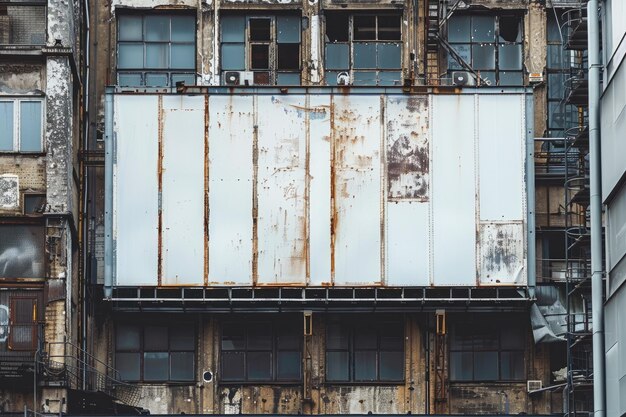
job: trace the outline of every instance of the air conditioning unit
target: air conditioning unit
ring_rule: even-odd
[[[339,72],[337,75],[336,84],[340,86],[346,86],[351,84],[350,76],[348,72]]]
[[[470,73],[465,71],[453,71],[452,74],[452,84],[458,86],[472,86],[476,85],[474,76]]]
[[[539,390],[543,388],[542,381],[540,380],[527,380],[527,392],[529,393]]]
[[[224,85],[231,86],[243,86],[254,85],[254,73],[250,71],[225,71],[223,77]]]

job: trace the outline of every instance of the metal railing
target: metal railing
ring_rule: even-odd
[[[44,45],[46,42],[46,5],[46,1],[39,0],[13,1],[0,0],[0,45]]]

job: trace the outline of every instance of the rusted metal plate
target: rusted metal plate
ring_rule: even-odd
[[[310,265],[310,277],[309,284],[315,286],[330,284],[332,280],[331,271],[331,160],[331,116],[330,95],[311,95],[308,102],[309,120],[309,161],[310,173],[308,177],[309,185],[309,243]]]
[[[486,222],[479,225],[479,273],[481,285],[498,285],[509,284],[522,285],[526,283],[526,273],[525,268],[526,262],[524,254],[524,228],[522,223],[504,223]]]
[[[432,179],[433,194],[432,203],[433,229],[431,246],[433,253],[433,264],[431,281],[433,285],[476,285],[476,279],[476,198],[475,139],[475,108],[474,97],[469,95],[457,95],[453,96],[433,96],[432,135],[433,154]]]
[[[161,242],[161,284],[166,285],[202,285],[204,281],[204,221],[205,215],[204,186],[204,96],[164,96],[162,108],[162,136],[161,145],[162,149],[161,190],[162,213]]]
[[[291,283],[306,284],[307,248],[307,219],[306,174],[307,152],[306,138],[307,132],[307,116],[305,96],[258,96],[259,115],[258,120],[258,176],[257,181],[258,209],[258,284]]]
[[[387,173],[387,194],[389,199],[425,201],[429,200],[430,172],[429,131],[428,100],[427,96],[388,96],[386,102],[386,151]]]
[[[252,285],[253,275],[253,145],[255,118],[254,100],[252,96],[212,96],[209,101],[209,208],[209,285]]]
[[[520,141],[520,137],[524,137],[525,119],[519,115],[523,115],[524,98],[519,96],[505,95],[492,95],[488,96],[478,96],[478,127],[477,132],[479,141],[478,152],[479,182],[479,217],[481,221],[523,220],[525,209],[524,158],[525,150],[524,141]]]
[[[114,228],[116,281],[118,285],[157,285],[158,243],[158,186],[157,182],[158,136],[158,96],[118,96],[115,101],[115,124],[119,127],[116,131],[116,159],[114,169]]]
[[[381,268],[381,226],[384,221],[382,198],[384,191],[381,179],[381,138],[383,127],[381,117],[381,100],[378,95],[357,97],[341,96],[333,96],[333,118],[331,125],[333,142],[332,157],[333,180],[332,188],[334,245],[333,243],[334,281],[335,285],[356,285],[382,283],[383,279]]]

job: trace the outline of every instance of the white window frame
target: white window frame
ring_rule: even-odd
[[[45,152],[44,147],[45,125],[45,100],[41,97],[19,97],[15,98],[0,98],[0,103],[13,103],[13,146],[12,150],[0,150],[0,153],[41,153]],[[41,103],[41,115],[40,120],[41,124],[40,128],[41,132],[40,145],[39,149],[35,151],[23,151],[20,149],[21,145],[21,102],[37,102]]]

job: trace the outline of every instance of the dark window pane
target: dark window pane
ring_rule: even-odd
[[[501,373],[500,377],[504,380],[521,380],[525,379],[524,364],[524,355],[522,351],[518,351],[514,352],[501,352],[500,356],[501,360],[500,364],[501,366]]]
[[[499,36],[501,42],[521,42],[521,19],[516,16],[499,16]]]
[[[225,381],[240,381],[245,379],[245,369],[244,362],[245,354],[242,352],[230,352],[225,351],[221,352],[222,358],[222,366],[221,379]]]
[[[402,327],[393,324],[389,324],[380,330],[380,350],[403,350],[404,344],[403,330]]]
[[[147,73],[145,78],[146,78],[145,84],[146,86],[157,87],[164,87],[168,85],[168,78],[167,74],[163,73]]]
[[[403,369],[404,367],[404,353],[399,351],[389,352],[382,351],[384,352],[380,352],[380,380],[387,381],[399,381],[404,379]]]
[[[294,86],[300,85],[300,74],[298,73],[278,73],[277,76],[277,85]]]
[[[353,43],[354,55],[354,68],[363,69],[372,69],[376,68],[376,43]]]
[[[356,328],[354,338],[354,349],[377,349],[377,335],[375,329],[367,328]]]
[[[279,351],[277,354],[277,380],[299,380],[300,378],[301,361],[300,357],[300,353],[295,351]]]
[[[166,381],[169,377],[169,356],[167,352],[144,352],[144,367],[143,371],[144,375],[144,381]]]
[[[168,68],[170,63],[169,56],[169,49],[167,44],[161,44],[156,43],[152,44],[146,44],[146,68]]]
[[[167,327],[163,326],[147,326],[144,331],[144,350],[151,351],[164,351],[168,350],[168,331]]]
[[[347,42],[349,39],[349,30],[348,15],[344,13],[328,12],[325,17],[326,23],[326,42]]]
[[[271,352],[247,352],[247,374],[248,380],[255,380],[264,381],[271,380],[272,376],[272,363]]]
[[[567,52],[563,49],[562,45],[547,45],[547,67],[557,69],[567,68]]]
[[[299,44],[292,44],[289,43],[285,44],[278,44],[278,70],[298,70],[300,65],[300,58],[299,54],[300,46]]]
[[[40,152],[42,149],[42,101],[22,101],[20,104],[20,151],[25,152]]]
[[[340,72],[334,71],[325,71],[325,84],[329,86],[333,86],[337,85],[337,77],[339,73]]]
[[[40,213],[43,209],[46,202],[46,194],[24,194],[24,214],[33,214]]]
[[[457,54],[468,64],[471,64],[471,52],[470,45],[464,44],[455,44],[451,46]],[[461,69],[463,68],[460,63],[458,63],[454,57],[450,53],[448,59],[449,65],[448,63],[450,69]]]
[[[348,349],[349,345],[349,333],[341,324],[337,323],[329,323],[327,330],[327,338],[326,343],[327,349]]]
[[[224,326],[222,333],[222,350],[240,350],[245,349],[245,342],[244,331],[243,327],[239,327],[235,324],[229,323]]]
[[[378,40],[401,40],[401,18],[398,14],[393,16],[378,16]]]
[[[483,350],[498,349],[499,345],[499,335],[497,329],[481,329],[474,329],[474,350]]]
[[[181,81],[185,83],[185,85],[195,85],[196,81],[195,75],[193,74],[182,74],[178,73],[180,74],[172,74],[171,79],[172,77],[171,86],[175,86],[178,81]]]
[[[145,40],[150,41],[170,41],[170,18],[167,16],[150,15],[145,17],[144,23],[145,35]]]
[[[253,18],[249,20],[250,36],[250,41],[269,41],[271,38],[271,20],[264,18]]]
[[[377,379],[376,372],[376,366],[377,368],[376,357],[377,355],[375,351],[356,351],[354,354],[354,377],[355,381],[373,381]]]
[[[269,69],[269,45],[261,44],[251,45],[251,69]]]
[[[467,381],[472,380],[473,376],[473,358],[471,352],[450,352],[450,376],[451,380],[458,381]]]
[[[254,323],[248,328],[247,343],[247,348],[253,350],[271,350],[272,346],[271,325],[268,323]]]
[[[277,42],[282,43],[300,43],[300,16],[279,16],[276,18],[277,32]]]
[[[116,350],[140,350],[140,330],[138,326],[126,325],[118,325],[116,333]]]
[[[450,19],[448,25],[448,42],[459,42],[466,43],[471,41],[471,19],[469,16],[457,15],[453,15]]]
[[[245,42],[245,16],[221,16],[221,42]]]
[[[118,17],[118,24],[119,30],[118,37],[118,41],[142,41],[142,16],[125,16],[123,15]]]
[[[473,344],[473,332],[465,326],[458,325],[454,327],[451,337],[450,344],[451,350],[472,350]]]
[[[277,350],[294,350],[299,349],[301,336],[298,335],[294,329],[290,334],[286,332],[282,333],[277,336]]]
[[[472,46],[472,64],[475,69],[495,69],[495,49],[493,45],[482,45],[476,44]]]
[[[499,76],[499,85],[503,86],[522,85],[523,83],[523,77],[521,71],[500,71]]]
[[[349,352],[327,352],[326,357],[326,379],[329,381],[349,381]]]
[[[396,86],[401,85],[402,81],[402,76],[400,72],[392,71],[387,71],[383,72],[379,72],[379,86]]]
[[[547,40],[550,42],[562,43],[562,37],[560,29],[558,24],[554,18],[550,18],[548,19],[547,28]]]
[[[173,16],[171,19],[171,40],[174,42],[193,42],[195,39],[195,34],[196,30],[195,23],[195,16]]]
[[[370,86],[377,85],[377,75],[375,71],[354,71],[354,78],[353,85],[368,85]]]
[[[495,21],[494,17],[490,16],[472,16],[472,42],[495,42]]]
[[[195,69],[195,46],[191,44],[171,44],[171,63],[170,68],[175,69]]]
[[[498,352],[474,352],[474,381],[497,380],[498,378]]]
[[[268,71],[258,71],[253,73],[253,81],[255,85],[270,85],[271,81],[270,72]]]
[[[354,16],[353,19],[353,40],[376,40],[376,16]]]
[[[118,47],[118,63],[117,61],[118,68],[144,68],[144,48],[143,44],[120,44]]]
[[[496,76],[495,71],[480,71],[480,76],[484,83],[483,85],[487,85],[494,86],[496,85]]]
[[[190,352],[175,352],[171,353],[170,374],[170,380],[175,381],[194,381],[194,354]]]
[[[117,352],[115,357],[116,361],[116,368],[120,374],[120,378],[125,381],[136,381],[140,380],[140,366],[141,362],[140,357],[141,353],[121,353]]]
[[[14,106],[14,102],[0,102],[0,151],[13,151],[13,140]]]
[[[170,350],[177,351],[185,350],[190,351],[194,350],[195,344],[194,331],[193,326],[182,325],[180,326],[176,326],[170,327],[170,332],[169,336],[170,342]]]
[[[141,77],[141,73],[118,73],[118,84],[121,86],[138,86],[142,85]]]
[[[325,55],[325,64],[326,69],[348,70],[349,66],[349,59],[350,53],[348,44],[326,44]]]
[[[386,44],[380,43],[382,44],[378,44],[378,51],[377,68],[384,69],[399,69],[401,66],[401,45],[398,43],[390,43]]]
[[[241,44],[221,44],[221,54],[222,70],[245,70],[245,46],[242,42]]]
[[[499,45],[499,69],[504,70],[522,70],[522,45]]]
[[[547,91],[549,99],[556,99],[561,100],[564,96],[564,84],[566,79],[565,74],[561,73],[550,73],[547,75],[548,87],[548,91]]]

